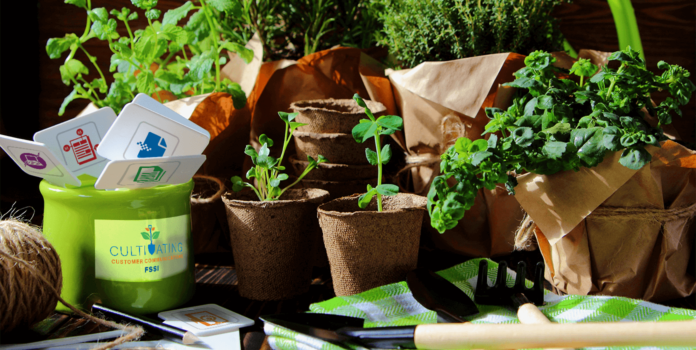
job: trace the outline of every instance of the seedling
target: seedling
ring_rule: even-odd
[[[397,131],[403,129],[403,121],[401,117],[392,115],[388,115],[376,118],[359,95],[355,94],[353,97],[357,104],[365,109],[365,113],[370,119],[361,119],[359,124],[354,127],[351,134],[358,143],[362,143],[374,136],[375,142],[375,152],[366,147],[366,157],[370,164],[378,166],[378,178],[377,187],[374,188],[368,184],[366,193],[361,195],[358,202],[360,208],[365,209],[375,195],[377,200],[378,211],[382,211],[382,195],[391,196],[397,195],[399,190],[398,186],[391,184],[382,184],[382,165],[388,163],[391,157],[392,152],[389,144],[385,144],[383,148],[380,143],[380,136],[393,134]]]
[[[287,174],[280,172],[285,170],[285,167],[281,165],[285,152],[294,132],[297,128],[308,124],[293,121],[299,113],[294,113],[278,112],[279,116],[285,123],[285,137],[282,152],[280,158],[275,158],[270,155],[270,148],[274,145],[273,141],[264,134],[259,136],[259,141],[262,145],[258,153],[251,144],[246,146],[245,153],[250,156],[254,165],[246,174],[246,178],[249,180],[256,177],[257,187],[251,184],[243,181],[241,177],[237,176],[232,177],[233,191],[237,192],[246,187],[251,188],[256,194],[261,201],[274,201],[279,199],[284,192],[296,184],[312,170],[317,167],[319,163],[323,163],[328,161],[324,156],[318,155],[317,160],[308,155],[309,164],[295,182],[281,190],[280,187],[280,182],[289,178]]]

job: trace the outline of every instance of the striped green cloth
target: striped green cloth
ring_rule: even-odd
[[[546,304],[538,308],[551,320],[558,323],[577,322],[659,321],[696,319],[696,311],[669,307],[645,301],[619,297],[599,296],[580,296],[574,295],[560,296],[546,291],[544,299]],[[356,317],[365,319],[365,327],[375,327],[424,324],[438,322],[436,313],[423,307],[414,299],[405,282],[400,282],[376,288],[356,295],[344,297],[336,297],[326,301],[310,305],[310,312],[332,314]],[[344,348],[318,339],[301,334],[267,322],[264,327],[271,348],[285,350],[308,350],[312,349],[339,350]],[[453,283],[473,299],[477,279],[479,259],[474,259],[437,273]],[[502,306],[478,305],[480,313],[469,318],[472,323],[519,323],[514,312]],[[496,277],[497,263],[489,260],[488,281],[491,286]],[[515,273],[509,269],[507,280],[508,287],[513,285]],[[610,348],[614,349],[641,349],[639,348]],[[527,286],[531,287],[532,283],[527,281]]]

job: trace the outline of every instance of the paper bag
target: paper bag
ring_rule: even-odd
[[[524,56],[512,53],[504,53],[443,62],[426,62],[414,68],[388,72],[388,78],[365,62],[361,67],[361,74],[371,99],[387,105],[388,113],[402,116],[404,120],[403,147],[408,156],[406,172],[410,175],[409,184],[400,186],[420,195],[427,195],[432,179],[439,174],[440,155],[459,137],[465,136],[474,140],[480,138],[489,119],[485,115],[485,107],[496,107],[507,108],[511,100],[513,89],[501,88],[501,84],[514,80],[513,73],[524,66]],[[508,195],[504,187],[500,186],[492,191],[481,189],[474,205],[457,227],[442,234],[431,228],[429,220],[424,224],[436,246],[441,249],[474,257],[490,257],[508,254],[513,251],[514,231],[524,215],[515,198]]]
[[[694,246],[694,231],[693,218],[696,211],[696,153],[672,141],[664,141],[661,148],[652,147],[653,161],[638,171],[627,169],[618,163],[620,152],[608,154],[598,167],[548,175],[529,174],[519,177],[515,196],[536,225],[535,234],[546,265],[546,277],[559,292],[584,295],[593,294],[624,296],[658,302],[688,296],[696,290],[693,272],[688,272],[690,256]]]

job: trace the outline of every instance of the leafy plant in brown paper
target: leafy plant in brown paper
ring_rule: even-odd
[[[512,195],[517,182],[510,172],[531,172],[539,174],[552,174],[562,171],[594,167],[601,163],[607,152],[623,151],[619,163],[635,171],[649,163],[652,157],[644,148],[649,145],[657,146],[666,139],[660,126],[671,123],[672,112],[681,115],[680,106],[687,104],[696,87],[688,78],[691,74],[681,67],[661,61],[657,67],[665,72],[657,76],[646,69],[645,63],[638,53],[630,48],[613,53],[608,59],[619,63],[619,68],[615,70],[605,66],[596,75],[597,67],[583,58],[575,63],[569,71],[554,67],[555,58],[546,52],[536,51],[525,59],[525,67],[515,73],[516,80],[506,85],[518,88],[518,94],[509,109],[487,108],[486,113],[490,119],[483,134],[491,134],[488,140],[481,139],[474,141],[462,137],[442,155],[441,174],[434,179],[428,195],[428,207],[432,226],[441,233],[456,226],[473,204],[478,190],[482,188],[493,189],[497,183],[504,183]],[[649,93],[665,90],[672,95],[659,105],[653,106]],[[645,111],[659,120],[654,128],[645,120]],[[559,78],[559,74],[570,74],[579,78],[579,82]],[[446,182],[453,176],[458,183],[451,187]]]

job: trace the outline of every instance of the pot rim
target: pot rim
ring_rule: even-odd
[[[228,198],[228,196],[235,194],[237,192],[227,191],[221,197],[226,206],[241,207],[252,207],[273,208],[277,208],[290,205],[309,203],[319,201],[321,203],[329,197],[330,193],[326,190],[315,188],[293,188],[286,191],[291,193],[299,191],[314,192],[310,197],[301,199],[269,201],[249,200],[244,200]]]
[[[364,109],[358,106],[354,99],[335,99],[331,98],[329,99],[323,99],[305,100],[293,102],[289,107],[295,112],[301,112],[310,110],[315,111],[322,111],[349,116],[365,115]],[[298,106],[301,104],[315,104],[331,102],[335,103],[340,101],[350,101],[362,110],[359,112],[343,112],[328,108],[319,106]],[[373,114],[383,113],[386,112],[386,106],[378,101],[368,100],[364,100]]]
[[[318,166],[320,168],[333,169],[342,168],[346,168],[346,170],[356,170],[372,168],[375,167],[371,165],[359,164],[358,165],[352,164],[330,163],[319,163]],[[305,160],[298,159],[295,154],[294,154],[289,157],[290,162],[294,164],[301,164],[306,166],[310,163]]]
[[[305,132],[297,130],[293,134],[294,137],[304,138],[319,139],[330,139],[345,138],[349,138],[353,141],[353,137],[351,134],[339,133],[319,133]]]
[[[343,217],[359,215],[373,215],[375,214],[380,215],[409,212],[419,210],[426,210],[425,204],[421,207],[417,206],[398,208],[399,209],[384,210],[380,212],[376,210],[364,210],[348,212],[341,211],[327,210],[322,208],[336,201],[355,198],[357,206],[357,198],[362,194],[354,194],[348,196],[336,198],[328,202],[322,203],[317,210],[319,214],[337,217]],[[425,197],[410,193],[399,193],[395,196],[405,196],[426,198]]]

